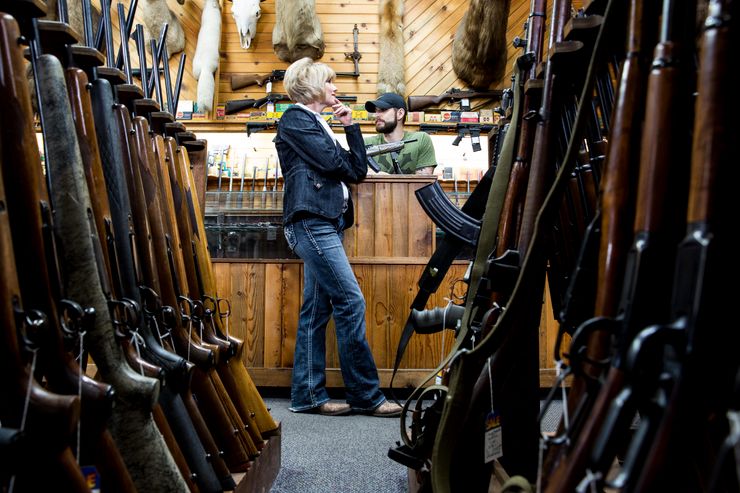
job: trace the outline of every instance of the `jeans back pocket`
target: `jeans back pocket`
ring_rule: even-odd
[[[297,242],[294,229],[294,223],[291,223],[284,225],[284,230],[283,230],[288,246],[292,252],[294,251]]]

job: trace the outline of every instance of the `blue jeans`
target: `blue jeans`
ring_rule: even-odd
[[[304,261],[304,281],[303,302],[300,313],[295,346],[290,410],[296,412],[305,411],[321,405],[329,400],[326,388],[326,326],[333,313],[341,370],[346,392],[346,399],[352,408],[359,411],[371,411],[384,402],[385,398],[379,388],[378,372],[366,338],[365,315],[365,301],[342,245],[343,222],[341,217],[334,221],[316,216],[300,218],[284,226],[284,233],[289,246]]]

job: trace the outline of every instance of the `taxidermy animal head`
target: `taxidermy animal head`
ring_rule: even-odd
[[[232,11],[232,15],[236,24],[239,34],[241,47],[245,49],[249,48],[256,33],[257,22],[261,15],[260,3],[265,0],[233,0]]]

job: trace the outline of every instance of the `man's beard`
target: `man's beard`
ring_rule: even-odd
[[[395,119],[390,122],[383,120],[376,122],[376,131],[383,134],[391,134],[396,128],[398,123]]]

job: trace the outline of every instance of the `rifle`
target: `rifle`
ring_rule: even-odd
[[[216,307],[214,300],[212,309],[205,308],[205,303],[216,298],[215,290],[208,295],[204,290],[202,271],[203,263],[199,262],[199,257],[207,247],[200,244],[200,236],[195,233],[199,227],[197,217],[190,190],[190,182],[187,175],[189,168],[183,148],[175,146],[173,140],[167,140],[167,153],[170,158],[168,167],[176,215],[181,242],[187,247],[183,249],[183,258],[186,269],[189,292],[192,298],[203,304],[204,316],[198,318],[199,331],[203,340],[218,347],[220,352],[216,371],[238,414],[247,426],[247,431],[259,449],[262,444],[261,431],[255,421],[255,416],[245,395],[253,390],[243,385],[242,380],[232,371],[233,365],[228,362],[243,350],[243,341],[233,338],[229,338],[218,332],[217,325],[213,319]],[[242,366],[241,360],[237,358],[231,362]]]
[[[387,153],[396,153],[403,149],[406,143],[418,141],[416,139],[408,139],[410,140],[378,144],[374,144],[366,145],[366,153],[369,167],[375,172],[379,172],[380,168],[377,162],[372,158],[375,156]]]
[[[251,74],[231,75],[231,86],[232,92],[242,88],[256,84],[261,87],[266,84],[269,84],[275,81],[282,81],[285,75],[285,69],[273,70],[271,73],[262,75],[256,74]]]
[[[225,114],[230,115],[238,112],[245,109],[249,108],[253,108],[255,103],[258,100],[252,99],[241,99],[239,100],[234,100],[226,101],[225,108]]]
[[[82,461],[95,464],[101,474],[116,483],[121,491],[135,491],[133,483],[106,425],[112,411],[114,396],[111,386],[88,378],[67,349],[62,331],[73,330],[72,314],[81,323],[84,312],[78,304],[64,299],[52,223],[51,205],[39,163],[38,145],[33,145],[35,136],[31,126],[32,116],[27,86],[24,82],[16,83],[14,90],[12,80],[20,81],[24,78],[13,76],[22,68],[22,53],[16,42],[5,44],[5,34],[14,40],[20,39],[17,26],[7,18],[2,21],[3,39],[0,44],[13,47],[2,59],[11,62],[1,70],[9,79],[3,87],[12,91],[1,100],[14,103],[2,108],[2,122],[6,139],[3,162],[15,164],[2,170],[8,180],[23,185],[10,187],[6,203],[12,211],[11,224],[17,244],[16,257],[24,268],[19,270],[21,288],[27,305],[44,312],[47,323],[38,331],[39,362],[37,371],[46,377],[49,390],[63,394],[77,395],[81,389],[82,419],[80,452]],[[64,312],[64,323],[59,310]]]
[[[482,98],[494,100],[500,100],[503,94],[503,90],[491,90],[481,91],[453,88],[438,96],[408,96],[407,101],[408,112],[421,110],[435,105],[446,104],[450,104],[456,101],[460,102],[462,111],[468,111],[470,108],[469,100]]]
[[[96,310],[95,328],[89,338],[91,345],[90,350],[104,378],[113,384],[119,398],[114,409],[112,430],[120,443],[129,443],[135,439],[135,446],[121,449],[130,468],[135,464],[138,468],[131,474],[138,485],[157,483],[157,488],[172,488],[186,492],[187,485],[157,429],[152,416],[152,409],[156,401],[159,382],[135,373],[125,360],[121,349],[115,340],[114,329],[106,299],[100,281],[101,272],[96,254],[97,233],[91,215],[91,207],[73,125],[61,67],[57,59],[45,55],[39,58],[41,94],[42,102],[51,110],[49,122],[54,128],[44,131],[49,143],[49,153],[47,157],[47,172],[58,186],[51,189],[58,221],[55,226],[61,240],[67,274],[64,281],[70,295]]]
[[[641,135],[644,105],[650,50],[654,43],[648,34],[650,23],[655,19],[651,9],[643,11],[642,0],[633,0],[630,5],[626,57],[620,76],[619,89],[611,124],[610,140],[601,183],[599,213],[601,220],[600,260],[598,264],[597,286],[592,319],[582,323],[575,332],[585,336],[583,347],[585,351],[584,361],[597,362],[609,357],[612,325],[607,321],[616,317],[625,270],[626,254],[631,242],[634,217],[636,181],[638,170]],[[566,434],[572,444],[576,438],[587,441],[587,436],[582,433],[582,428],[596,397],[595,379],[600,378],[603,370],[592,364],[581,364],[575,360],[577,354],[583,354],[575,336],[569,352],[571,356],[570,367],[581,371],[575,371],[567,402],[567,412],[569,416],[569,429],[560,429],[558,438]],[[551,445],[547,450],[543,467],[543,487],[549,487],[550,478],[555,478],[570,460],[573,447]]]
[[[13,462],[8,469],[3,468],[3,485],[5,485],[5,472],[10,474],[9,488],[17,487],[21,491],[29,491],[39,487],[55,489],[54,483],[63,481],[68,491],[81,493],[89,490],[71,451],[73,429],[79,425],[80,401],[77,396],[53,394],[44,389],[32,375],[37,356],[28,364],[22,356],[17,333],[26,334],[26,325],[34,325],[36,330],[45,322],[42,312],[28,313],[23,311],[11,237],[8,211],[4,206],[0,211],[0,329],[0,359],[5,383],[1,392],[0,418],[3,422],[3,430],[12,427],[22,432],[27,445],[39,462],[31,467],[23,461]],[[0,201],[4,202],[3,178],[0,173]],[[41,464],[47,473],[39,478],[36,470]],[[0,155],[0,162],[4,161],[4,157]]]
[[[668,399],[658,408],[660,417],[653,440],[644,442],[633,470],[628,471],[628,489],[634,485],[633,491],[653,491],[661,488],[692,490],[706,488],[718,459],[717,454],[728,424],[719,418],[736,408],[738,358],[732,348],[738,345],[737,334],[722,329],[723,321],[731,312],[732,296],[723,289],[721,279],[726,275],[733,258],[730,236],[731,212],[724,206],[733,195],[731,174],[733,138],[739,127],[734,118],[740,106],[738,96],[731,91],[723,61],[732,52],[733,35],[737,41],[737,4],[715,0],[710,3],[700,43],[696,108],[694,123],[686,235],[679,245],[675,263],[670,324],[651,327],[641,331],[654,339],[665,333],[677,333],[681,345],[675,354],[668,353],[660,368],[672,372],[672,387],[668,387]],[[715,478],[709,491],[731,491],[737,487],[737,475]],[[680,479],[672,476],[670,471],[693,471]]]
[[[360,76],[359,67],[359,61],[362,56],[358,48],[358,29],[357,24],[354,24],[353,33],[353,40],[354,52],[345,52],[345,58],[353,60],[354,66],[354,72],[336,72],[336,76],[347,76],[356,78]]]
[[[587,469],[602,471],[610,466],[619,446],[618,440],[624,436],[638,405],[644,404],[644,388],[639,381],[630,378],[636,369],[630,365],[629,351],[640,331],[648,325],[669,322],[671,290],[666,287],[672,282],[675,253],[684,225],[690,154],[690,129],[685,119],[673,113],[677,107],[690,108],[691,80],[687,52],[681,52],[682,34],[690,39],[692,29],[683,29],[693,24],[690,4],[673,9],[664,11],[661,20],[661,39],[654,51],[653,65],[648,78],[643,132],[641,138],[638,186],[632,236],[632,245],[626,260],[624,281],[616,317],[606,323],[614,324],[617,342],[607,374],[602,378],[597,396],[567,458],[563,459],[551,476],[547,492],[571,491],[585,475]],[[663,63],[667,54],[677,63],[667,65]],[[619,406],[614,400],[620,395]],[[671,1],[662,4],[667,8]],[[636,10],[631,15],[640,16]]]
[[[133,119],[135,147],[137,160],[134,166],[137,177],[136,183],[140,183],[139,188],[143,191],[144,203],[137,205],[137,209],[144,211],[151,230],[151,242],[146,241],[143,237],[138,236],[137,247],[148,253],[142,256],[150,266],[144,268],[146,284],[157,288],[164,304],[168,305],[163,314],[170,314],[178,302],[173,287],[172,274],[168,264],[167,251],[169,247],[164,229],[155,171],[153,170],[154,160],[152,145],[148,123],[145,118],[138,116]],[[222,419],[217,415],[209,415],[210,428],[213,429],[213,435],[205,423],[205,419],[200,407],[195,404],[193,395],[189,386],[182,391],[182,398],[204,446],[212,457],[213,465],[223,484],[224,480],[229,475],[229,467],[238,469],[246,458],[238,454],[232,454],[233,448],[226,448],[223,444],[229,444],[230,437],[224,437],[223,428],[227,426],[227,420]],[[173,338],[180,337],[180,316],[171,316],[174,329],[159,336],[163,342],[174,343]],[[197,347],[189,355],[203,357]],[[199,406],[205,405],[205,395]],[[228,461],[228,468],[224,461]]]
[[[263,98],[257,99],[249,99],[231,100],[226,102],[225,111],[227,115],[233,114],[248,108],[259,108],[269,103],[274,103],[280,101],[288,101],[291,99],[286,94],[271,93]],[[357,102],[357,96],[341,96],[335,96],[339,101],[350,102]]]
[[[427,133],[434,134],[441,132],[453,132],[458,134],[452,143],[452,145],[458,146],[464,136],[469,135],[471,139],[471,145],[474,152],[482,150],[480,143],[480,136],[481,132],[489,133],[493,128],[491,124],[468,123],[451,123],[447,124],[429,123],[423,123],[419,125],[419,130]]]

